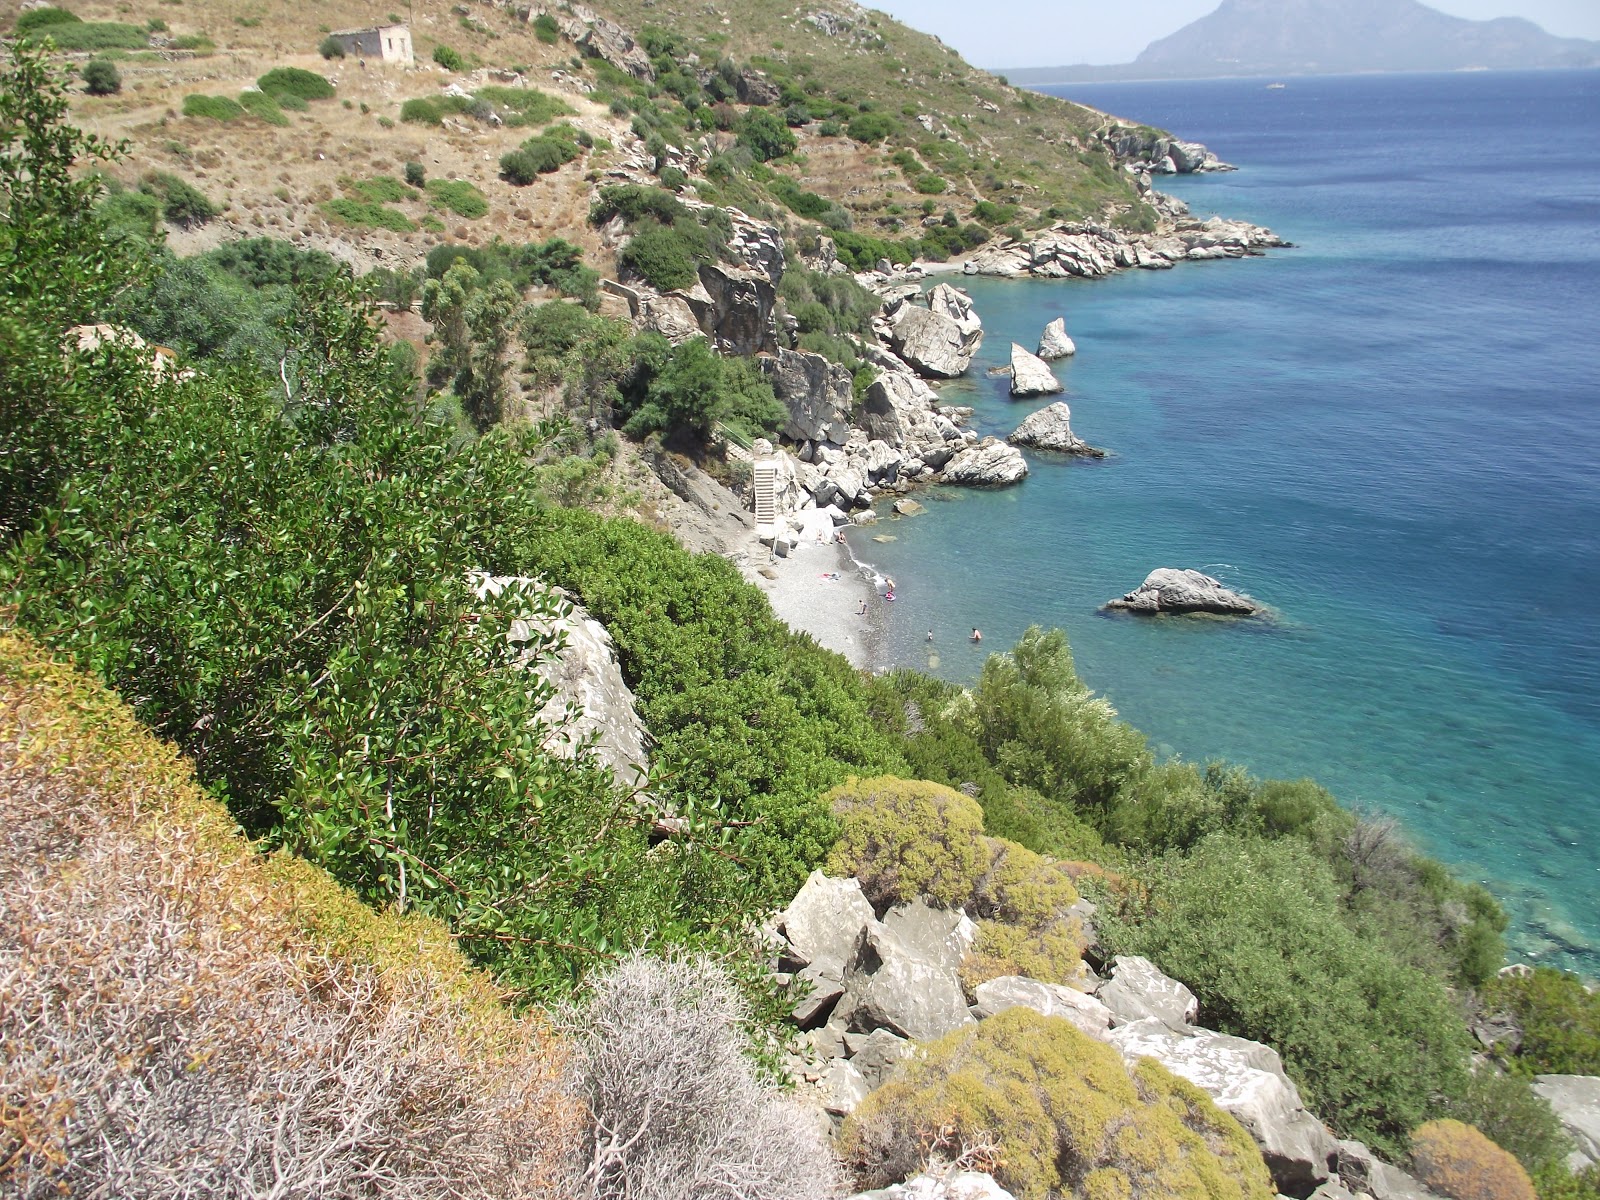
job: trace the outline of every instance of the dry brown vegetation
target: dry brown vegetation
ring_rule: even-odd
[[[0,635],[0,1191],[9,1196],[533,1197],[559,1195],[581,1127],[584,1106],[565,1091],[566,1049],[537,1019],[513,1019],[434,922],[371,913],[315,868],[286,856],[263,858],[239,838],[224,810],[197,788],[185,763],[141,728],[114,697],[9,632]]]

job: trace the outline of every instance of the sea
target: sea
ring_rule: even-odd
[[[1030,477],[1012,489],[924,492],[929,513],[863,530],[853,552],[898,583],[885,643],[891,661],[966,683],[1033,623],[1066,631],[1081,675],[1166,756],[1242,764],[1258,777],[1313,778],[1361,813],[1395,819],[1417,847],[1486,885],[1508,906],[1513,956],[1600,977],[1600,70],[1332,77],[1066,86],[1044,90],[1205,143],[1239,171],[1160,180],[1195,210],[1266,224],[1295,245],[1260,258],[1195,263],[1089,281],[964,279],[987,333],[968,376],[942,390],[947,402],[972,405],[977,430],[1002,437],[1050,399],[1066,399],[1077,436],[1112,453],[1101,463],[1029,454]],[[1161,566],[1198,568],[1272,607],[1269,621],[1110,617],[1098,609]],[[1046,322],[1061,315],[1079,353],[1055,365],[1065,396],[1014,402],[988,368],[1006,363],[1012,341],[1033,349]]]

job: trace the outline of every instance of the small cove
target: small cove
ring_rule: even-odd
[[[1011,340],[1032,348],[1047,320],[1063,315],[1080,353],[1057,367],[1079,436],[1114,453],[1103,463],[1029,456],[1033,474],[1017,489],[927,492],[928,515],[878,526],[893,542],[856,541],[856,553],[900,584],[886,630],[891,661],[965,681],[1033,622],[1066,629],[1081,673],[1164,753],[1239,761],[1259,775],[1316,777],[1349,806],[1395,815],[1422,847],[1490,885],[1510,906],[1517,953],[1600,974],[1600,607],[1600,245],[1600,72],[1302,79],[1270,92],[1261,80],[1059,88],[1087,103],[1203,141],[1241,171],[1165,184],[1197,209],[1265,223],[1298,245],[1264,259],[1204,263],[1089,282],[962,279],[986,325],[985,343],[967,378],[942,390],[948,402],[974,405],[977,429],[1002,437],[1050,398],[1016,403],[987,368],[1004,363]],[[1198,567],[1274,606],[1281,619],[1263,624],[1102,617],[1096,608],[1162,565]]]

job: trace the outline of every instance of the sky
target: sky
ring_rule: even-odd
[[[866,0],[864,5],[884,11],[913,28],[937,35],[973,65],[989,68],[1125,63],[1132,61],[1145,46],[1217,8],[1217,0],[1013,0]],[[1430,7],[1471,20],[1520,15],[1555,35],[1600,40],[1600,0],[1431,0]]]

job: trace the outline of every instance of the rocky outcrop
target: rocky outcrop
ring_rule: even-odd
[[[1098,458],[1106,457],[1106,451],[1090,446],[1075,435],[1070,426],[1071,408],[1064,402],[1055,402],[1031,414],[1007,439],[1011,444],[1040,450]]]
[[[949,1171],[936,1174],[920,1174],[903,1183],[853,1196],[849,1200],[1014,1200],[1012,1194],[1000,1186],[989,1174],[970,1171]]]
[[[947,283],[940,283],[928,291],[926,299],[930,311],[948,318],[953,322],[963,338],[963,346],[972,351],[976,350],[983,337],[982,324],[969,295]]]
[[[777,338],[773,312],[776,296],[775,285],[765,272],[723,263],[706,263],[699,268],[700,289],[686,295],[701,328],[712,338],[719,352],[736,357],[777,350]]]
[[[1369,1196],[1374,1200],[1443,1200],[1407,1173],[1378,1159],[1365,1144],[1354,1141],[1339,1141],[1337,1145],[1337,1169],[1339,1179],[1351,1193],[1361,1196]]]
[[[1574,1150],[1567,1160],[1572,1170],[1579,1170],[1600,1162],[1600,1077],[1549,1074],[1536,1076],[1534,1091],[1548,1101],[1574,1144]]]
[[[985,982],[976,988],[974,1012],[982,1020],[1013,1007],[1026,1007],[1047,1016],[1061,1016],[1069,1020],[1083,1032],[1102,1041],[1106,1040],[1113,1014],[1105,1004],[1091,995],[1063,985],[1045,983],[1021,976],[1002,976]]]
[[[523,613],[510,622],[506,641],[521,648],[554,636],[558,649],[543,659],[525,650],[519,655],[518,665],[532,669],[553,691],[537,716],[549,731],[546,748],[568,759],[589,751],[627,789],[643,789],[648,781],[647,730],[637,711],[635,697],[624,681],[610,636],[602,625],[564,591],[535,578],[472,573],[467,584],[480,600],[519,591],[531,598]]]
[[[1011,374],[1010,395],[1015,398],[1025,398],[1062,392],[1065,388],[1055,377],[1048,364],[1016,343],[1011,343],[1010,370]]]
[[[1132,235],[1095,223],[1066,223],[1023,240],[1005,240],[985,248],[966,262],[964,273],[1005,277],[1101,277],[1126,268],[1162,269],[1183,261],[1241,257],[1286,244],[1268,229],[1218,217],[1199,220],[1182,211],[1182,205],[1165,200],[1174,216],[1156,233]]]
[[[835,1013],[850,1031],[865,1033],[881,1029],[917,1041],[929,1041],[974,1022],[955,972],[941,961],[930,962],[893,934],[885,924],[874,924],[867,929],[862,952],[846,977],[846,992]]]
[[[1019,450],[1008,444],[993,438],[987,438],[977,444],[962,450],[946,465],[943,475],[944,481],[951,484],[974,486],[1003,486],[1020,482],[1028,473],[1028,468]]]
[[[849,417],[854,402],[852,376],[849,370],[817,354],[780,348],[775,354],[758,360],[760,368],[790,416],[781,433],[794,442],[822,442],[844,446],[850,435]]]
[[[1118,955],[1112,962],[1111,978],[1098,989],[1097,997],[1119,1025],[1144,1020],[1155,1020],[1175,1030],[1185,1030],[1198,1013],[1198,1000],[1188,988],[1159,971],[1151,961],[1140,956]]]
[[[1105,604],[1106,609],[1148,614],[1172,613],[1179,614],[1207,613],[1220,615],[1247,616],[1260,612],[1260,607],[1252,598],[1228,589],[1215,579],[1193,570],[1161,568],[1150,573],[1139,588]]]
[[[675,345],[706,335],[700,325],[697,313],[686,297],[678,292],[662,296],[639,296],[635,327],[642,332],[651,331],[659,333]]]
[[[921,375],[937,378],[956,378],[968,369],[974,348],[955,321],[947,316],[909,302],[902,302],[895,310],[890,322],[888,341],[894,352]]]
[[[1099,131],[1095,136],[1118,160],[1138,170],[1167,174],[1231,171],[1234,167],[1222,161],[1202,143],[1177,140],[1148,126],[1131,126],[1115,123]]]
[[[1333,1176],[1339,1146],[1319,1121],[1304,1109],[1297,1087],[1287,1077],[1276,1052],[1262,1044],[1204,1030],[1176,1030],[1163,1020],[1152,1018],[1113,1028],[1109,1039],[1130,1064],[1148,1056],[1209,1094],[1218,1106],[1239,1120],[1258,1143],[1280,1193],[1306,1197]]]
[[[654,81],[653,67],[645,51],[625,29],[581,4],[539,4],[517,9],[518,15],[530,21],[539,16],[548,14],[556,23],[560,31],[588,57],[599,58],[641,80]]]
[[[1075,355],[1076,351],[1075,343],[1066,333],[1064,319],[1058,317],[1047,324],[1040,339],[1036,356],[1043,360],[1050,361]]]

